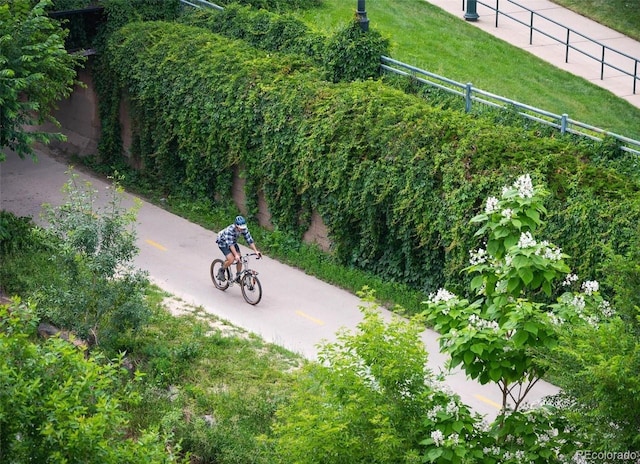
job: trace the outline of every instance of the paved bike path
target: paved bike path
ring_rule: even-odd
[[[363,319],[359,308],[361,302],[356,296],[265,256],[262,260],[252,262],[253,268],[257,270],[263,286],[263,298],[256,307],[246,304],[237,285],[224,292],[217,290],[209,278],[209,263],[220,254],[215,242],[215,234],[203,228],[147,202],[142,202],[137,219],[138,244],[140,251],[135,264],[148,272],[153,282],[188,303],[197,306],[255,334],[313,360],[317,353],[317,344],[324,340],[335,340],[336,332],[341,328],[353,329]],[[38,218],[43,202],[55,205],[62,203],[61,187],[68,179],[67,165],[39,151],[37,163],[20,159],[14,155],[0,165],[0,208],[25,216]],[[483,386],[469,380],[458,370],[447,377],[447,385],[475,410],[490,417],[497,413],[501,398],[498,388],[494,386]],[[422,337],[429,353],[428,365],[435,372],[440,372],[446,358],[438,352],[437,333],[426,329]],[[532,391],[529,401],[536,401],[559,390],[555,386],[540,381]],[[108,195],[109,185],[99,179],[79,173],[81,177],[90,181],[103,198]],[[394,317],[387,310],[381,310],[386,318]],[[127,204],[133,204],[133,196],[128,196]],[[242,252],[249,252],[248,248],[242,246]]]

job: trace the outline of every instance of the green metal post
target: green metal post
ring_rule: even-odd
[[[369,27],[369,20],[367,17],[365,6],[365,0],[358,0],[357,7],[356,15],[359,21],[362,32],[367,32]]]
[[[477,0],[467,0],[466,7],[466,11],[464,15],[464,19],[467,21],[477,21],[479,17],[477,13]]]

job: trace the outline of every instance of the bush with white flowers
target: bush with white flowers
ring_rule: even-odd
[[[465,270],[474,276],[471,281],[471,299],[459,297],[444,289],[429,296],[425,317],[441,335],[440,342],[442,350],[450,355],[450,367],[461,366],[468,376],[483,384],[496,383],[502,393],[502,411],[492,428],[497,453],[489,452],[484,455],[501,462],[563,462],[574,448],[576,440],[563,425],[563,421],[548,404],[531,410],[524,407],[527,395],[549,368],[540,356],[557,346],[560,326],[564,322],[597,324],[614,314],[612,308],[599,294],[599,284],[595,281],[578,282],[565,261],[568,257],[556,245],[537,238],[536,233],[543,223],[545,189],[534,185],[529,174],[520,177],[510,186],[504,187],[500,198],[487,198],[483,212],[472,219],[472,223],[481,225],[476,235],[484,241],[483,245],[470,253],[470,264]],[[550,303],[555,284],[564,282],[568,290],[554,303]],[[432,443],[446,443],[445,439],[438,436]],[[514,440],[523,440],[528,446],[518,446]]]

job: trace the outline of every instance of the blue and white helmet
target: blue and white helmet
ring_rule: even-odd
[[[236,217],[234,223],[237,227],[244,230],[245,229],[247,229],[247,224],[246,219],[242,216],[240,215]]]

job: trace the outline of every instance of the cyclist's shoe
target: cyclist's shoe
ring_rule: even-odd
[[[222,268],[220,268],[217,274],[217,278],[218,280],[223,282],[226,280],[225,275],[225,270]]]
[[[239,283],[240,283],[241,277],[241,273],[238,273],[235,277],[234,282]]]

